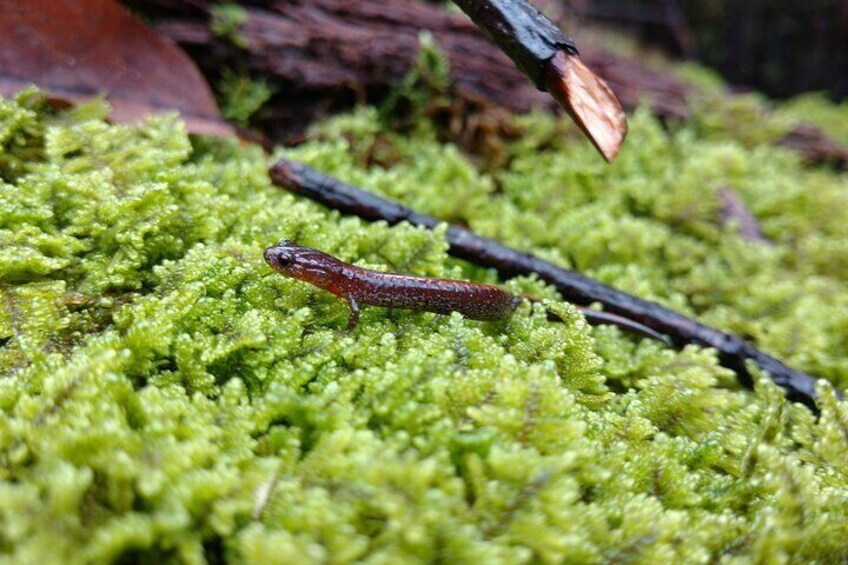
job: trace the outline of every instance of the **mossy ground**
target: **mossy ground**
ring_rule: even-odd
[[[272,160],[254,146],[188,137],[177,118],[155,118],[140,126],[107,125],[98,105],[55,116],[29,92],[0,108],[0,561],[53,563],[124,561],[351,562],[548,563],[561,562],[839,562],[848,557],[848,409],[822,380],[821,418],[787,401],[765,377],[749,392],[716,363],[714,352],[690,347],[680,353],[607,327],[590,329],[575,310],[537,281],[522,278],[506,286],[552,299],[568,323],[549,324],[540,308],[524,307],[507,323],[484,323],[423,313],[367,308],[355,333],[343,335],[348,309],[342,300],[272,272],[262,261],[262,249],[285,236],[371,268],[494,282],[493,274],[447,257],[443,234],[348,219],[271,186],[265,171]],[[440,143],[426,120],[405,134],[389,132],[375,109],[364,108],[317,126],[310,141],[285,153],[331,174],[545,257],[745,336],[792,364],[844,389],[848,384],[848,186],[845,175],[803,167],[795,155],[717,127],[712,113],[669,132],[642,111],[632,118],[630,138],[616,164],[607,167],[567,124],[542,116],[520,118],[520,139],[503,146],[505,167],[484,174],[454,146]],[[732,186],[757,216],[770,243],[749,242],[720,223],[718,190]]]

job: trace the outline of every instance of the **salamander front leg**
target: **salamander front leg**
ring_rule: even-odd
[[[344,333],[350,333],[356,326],[358,322],[360,310],[359,306],[354,296],[352,294],[347,296],[348,301],[349,305],[351,311],[348,323]]]

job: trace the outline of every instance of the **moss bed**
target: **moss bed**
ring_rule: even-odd
[[[284,154],[333,175],[545,257],[753,340],[765,350],[820,378],[821,417],[788,402],[763,374],[752,391],[741,388],[712,351],[690,347],[678,352],[608,327],[592,328],[548,287],[530,278],[508,281],[507,288],[546,297],[569,323],[549,323],[540,307],[523,306],[507,323],[481,323],[450,316],[366,308],[357,331],[345,336],[346,303],[311,286],[276,275],[262,262],[262,249],[286,236],[366,267],[495,283],[494,274],[448,257],[442,232],[373,224],[342,216],[271,186],[265,170],[274,159],[252,145],[190,137],[177,117],[153,118],[140,125],[109,125],[99,104],[57,114],[45,107],[39,93],[27,92],[0,107],[0,562],[126,562],[367,563],[838,562],[848,559],[848,409],[832,391],[848,387],[848,188],[846,174],[803,166],[798,157],[750,134],[766,127],[738,101],[715,102],[687,124],[665,128],[643,111],[632,116],[630,137],[616,164],[607,167],[570,125],[539,114],[515,119],[518,137],[501,145],[501,167],[484,169],[451,144],[439,143],[435,127],[425,119],[401,133],[387,128],[378,110],[366,107],[317,125],[308,141]],[[748,241],[719,219],[721,187],[731,187],[756,215],[768,242]]]

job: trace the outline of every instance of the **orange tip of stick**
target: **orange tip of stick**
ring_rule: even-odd
[[[549,92],[566,110],[607,162],[612,162],[619,152],[627,133],[628,128],[625,114],[618,99],[606,83],[583,64],[579,57],[560,50],[548,63],[547,76],[547,87]]]

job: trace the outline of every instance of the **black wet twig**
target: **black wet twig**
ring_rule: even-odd
[[[510,57],[519,69],[541,90],[546,90],[546,65],[558,52],[563,50],[572,55],[578,55],[577,46],[571,38],[564,35],[560,29],[537,9],[525,0],[453,0],[457,5],[468,15],[481,30]]]
[[[715,329],[668,308],[615,289],[576,272],[565,269],[550,262],[506,246],[494,240],[482,237],[463,227],[449,226],[446,233],[450,254],[480,266],[495,269],[502,279],[534,274],[555,287],[564,299],[581,306],[600,303],[607,312],[626,318],[667,336],[676,348],[692,344],[717,349],[721,365],[735,371],[743,384],[750,387],[754,383],[746,362],[751,362],[770,375],[772,381],[784,389],[788,399],[802,403],[816,411],[815,377],[789,367],[774,357],[761,351],[740,337]],[[370,221],[384,220],[391,226],[405,221],[413,225],[432,229],[442,222],[434,217],[418,213],[411,209],[318,172],[303,164],[282,159],[270,169],[270,177],[276,185],[309,198],[335,210]]]

